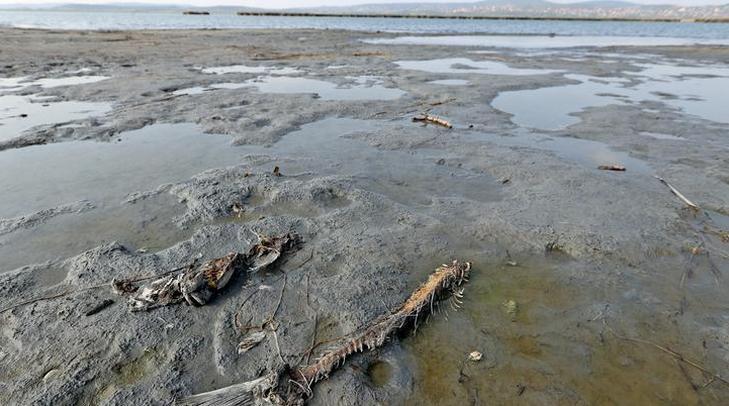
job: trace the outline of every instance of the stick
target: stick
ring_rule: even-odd
[[[659,176],[655,176],[656,180],[657,179],[668,187],[675,196],[676,196],[692,209],[696,210],[700,210],[700,207],[689,200],[681,193],[674,187],[665,180]]]
[[[70,290],[58,294],[31,299],[0,310],[0,314],[1,314],[19,307],[34,303],[41,301],[56,299],[75,293],[112,286],[112,281],[104,284],[87,287],[85,288]],[[193,265],[188,265],[186,266],[179,267],[169,271],[155,275],[140,277],[127,280],[130,282],[137,282],[160,277],[182,270]]]
[[[708,370],[699,364],[686,358],[681,354],[671,349],[650,341],[618,335],[618,334],[610,329],[611,332],[618,338],[624,340],[643,344],[651,346],[663,352],[668,354],[677,360],[686,364],[700,371],[729,386],[729,381],[719,375]]]
[[[422,114],[424,115],[417,116],[412,119],[415,122],[423,122],[436,124],[450,129],[454,126],[448,121],[439,117],[426,114]]]

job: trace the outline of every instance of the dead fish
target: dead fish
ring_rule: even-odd
[[[287,250],[294,249],[301,239],[294,233],[288,233],[278,237],[269,237],[257,234],[259,242],[250,249],[247,254],[232,252],[223,257],[211,260],[197,268],[192,265],[183,270],[174,270],[173,274],[159,278],[140,288],[134,285],[134,280],[113,281],[112,285],[116,293],[130,297],[129,304],[132,311],[144,311],[163,306],[185,302],[194,306],[203,306],[220,290],[225,288],[237,271],[255,272],[273,264]]]
[[[183,297],[188,304],[195,306],[202,306],[211,298],[216,291],[225,287],[233,275],[242,263],[242,256],[238,253],[232,252],[223,257],[211,260],[196,270],[192,272],[185,273],[180,283],[180,289]]]
[[[296,247],[300,241],[299,235],[292,233],[288,233],[280,237],[269,237],[257,234],[259,241],[251,250],[247,261],[251,272],[255,272],[272,264],[279,258],[282,252]]]

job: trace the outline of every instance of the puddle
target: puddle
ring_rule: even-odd
[[[35,96],[26,96],[6,95],[0,97],[0,140],[10,139],[19,136],[22,132],[38,125],[59,124],[101,115],[111,110],[111,104],[73,101],[53,102],[45,102],[43,98]]]
[[[204,134],[193,124],[157,124],[141,129],[120,134],[121,141],[102,142],[88,141],[74,141],[3,151],[0,155],[0,189],[4,192],[0,201],[0,217],[12,218],[67,203],[86,199],[92,201],[97,208],[82,214],[61,215],[31,230],[23,230],[5,235],[0,242],[1,270],[49,259],[69,257],[106,241],[120,241],[138,248],[158,249],[179,241],[185,234],[171,224],[171,218],[180,208],[173,202],[154,201],[127,205],[120,204],[130,192],[156,189],[159,185],[185,180],[205,170],[239,163],[241,158],[240,149],[230,146],[230,137]]]
[[[204,93],[209,91],[213,91],[214,89],[210,87],[196,86],[197,87],[186,88],[180,89],[173,92],[172,93],[172,94],[177,96],[190,95],[196,95]]]
[[[185,206],[177,203],[171,196],[165,194],[140,201],[132,205],[110,202],[96,209],[80,214],[70,214],[60,215],[30,229],[19,230],[0,237],[0,272],[9,271],[30,264],[67,258],[106,243],[118,242],[131,249],[143,249],[147,252],[154,252],[164,249],[190,237],[194,230],[190,229],[181,229],[172,222],[175,215],[183,214]]]
[[[104,142],[86,141],[72,141],[3,151],[0,155],[0,190],[4,191],[4,198],[0,200],[0,217],[9,218],[80,200],[90,200],[96,204],[107,202],[119,203],[128,193],[153,189],[162,184],[184,180],[206,169],[224,166],[238,162],[241,153],[230,145],[230,137],[204,134],[193,124],[156,124],[139,130],[122,133],[119,141]]]
[[[648,101],[660,102],[688,114],[719,123],[729,123],[729,116],[725,112],[724,106],[729,105],[729,69],[713,67],[685,67],[670,65],[642,64],[643,70],[639,72],[626,72],[627,78],[601,78],[582,75],[566,75],[564,77],[581,82],[576,84],[526,90],[502,92],[492,101],[492,107],[512,115],[512,121],[517,125],[546,130],[557,130],[580,122],[580,118],[575,115],[587,109],[615,104],[633,104]],[[632,84],[628,78],[639,80],[638,84]]]
[[[109,79],[111,77],[105,76],[73,76],[75,77],[53,78],[45,78],[30,82],[20,83],[25,86],[31,86],[38,85],[44,88],[51,88],[65,86],[70,86],[94,83]]]
[[[394,100],[407,93],[399,89],[383,87],[379,78],[365,76],[361,77],[345,77],[355,83],[348,85],[338,85],[334,83],[312,79],[297,77],[268,76],[237,83],[222,83],[176,90],[173,95],[196,95],[219,89],[238,89],[248,87],[254,87],[262,93],[285,94],[307,93],[316,94],[322,100]]]
[[[264,74],[272,76],[278,76],[299,74],[304,72],[295,68],[283,67],[282,68],[261,66],[233,65],[231,66],[225,66],[205,68],[201,69],[201,72],[208,74],[216,74],[218,75],[234,73],[241,73]]]
[[[393,100],[399,98],[407,92],[394,88],[387,88],[383,86],[379,80],[372,84],[371,78],[365,78],[359,79],[370,83],[364,83],[356,80],[354,85],[345,85],[341,86],[334,83],[307,78],[293,77],[276,77],[270,76],[244,82],[249,85],[254,86],[261,92],[266,93],[282,94],[307,93],[316,94],[323,100]]]
[[[667,134],[658,133],[650,132],[640,132],[640,135],[660,140],[667,140],[686,141],[686,139],[681,137],[671,135]]]
[[[40,86],[44,88],[52,88],[64,86],[70,86],[94,83],[111,78],[107,76],[93,76],[72,76],[56,78],[43,78],[35,80],[30,80],[26,77],[6,78],[0,78],[0,91],[15,91],[34,86]],[[74,72],[67,72],[70,73],[82,73],[87,71],[81,70]]]
[[[368,366],[367,373],[368,378],[369,377],[370,381],[374,387],[383,387],[387,385],[391,379],[393,367],[389,363],[385,361],[377,361]]]
[[[206,86],[199,86],[188,88],[181,89],[177,90],[172,93],[174,95],[196,95],[219,89],[233,90],[243,88],[251,86],[246,83],[219,83]]]
[[[264,149],[260,152],[275,153],[280,156],[295,158],[301,162],[295,171],[315,171],[319,173],[334,173],[355,178],[355,184],[363,189],[380,193],[402,204],[410,206],[426,206],[431,204],[434,198],[464,198],[479,201],[492,201],[499,198],[497,184],[495,180],[487,176],[433,164],[441,155],[440,151],[420,149],[417,154],[399,151],[385,151],[371,147],[364,142],[347,137],[358,132],[369,132],[382,131],[387,124],[374,121],[339,118],[330,118],[302,126],[301,130],[295,131],[285,136],[268,150]]]
[[[456,79],[447,79],[443,80],[438,80],[427,82],[431,84],[450,86],[465,86],[469,84],[470,82],[466,80]]]
[[[353,177],[355,186],[385,195],[406,206],[427,208],[437,198],[450,198],[489,201],[499,198],[497,182],[489,176],[433,164],[440,151],[420,150],[416,153],[380,150],[346,136],[361,131],[378,131],[391,124],[365,120],[330,118],[303,126],[300,130],[289,133],[272,146],[230,146],[230,137],[204,134],[193,124],[156,124],[142,129],[120,134],[121,141],[102,142],[75,141],[3,151],[0,155],[0,190],[4,191],[0,204],[0,218],[12,218],[75,201],[91,200],[97,208],[81,214],[60,215],[30,230],[21,230],[7,234],[0,239],[0,255],[3,259],[2,270],[9,270],[27,264],[57,258],[66,258],[107,241],[117,240],[136,248],[145,247],[152,249],[169,246],[186,236],[171,225],[170,220],[181,208],[172,202],[126,205],[120,204],[129,193],[156,189],[159,185],[185,180],[205,170],[239,163],[245,155],[271,155],[288,162],[283,169],[284,175],[310,171],[320,174],[334,174]],[[290,205],[283,202],[251,215],[297,214]],[[317,215],[304,207],[301,215]]]
[[[573,115],[589,107],[599,107],[622,102],[611,97],[600,96],[599,94],[605,94],[616,91],[616,85],[597,82],[587,75],[564,75],[569,79],[581,81],[579,84],[540,88],[531,90],[525,90],[501,92],[490,104],[495,108],[512,115],[511,121],[517,125],[545,130],[557,130],[581,122],[580,118]]]
[[[404,36],[393,38],[384,38],[361,40],[366,43],[390,45],[436,45],[459,46],[516,48],[540,48],[602,47],[615,46],[673,46],[703,44],[729,45],[729,41],[724,40],[660,37],[654,37],[598,36],[559,36],[525,35],[495,35],[491,36],[477,35],[443,35],[439,36]]]
[[[556,73],[562,71],[541,69],[529,69],[513,68],[503,62],[491,61],[475,61],[465,58],[444,58],[446,59],[424,60],[398,61],[394,62],[402,69],[423,71],[433,73],[464,74],[508,75],[513,76],[536,75]]]
[[[8,92],[20,90],[24,87],[20,83],[28,79],[25,77],[18,77],[16,78],[0,78],[0,92]]]
[[[531,133],[526,130],[520,130],[514,135],[502,135],[481,133],[474,135],[469,135],[468,138],[491,142],[501,145],[513,147],[521,147],[547,150],[564,159],[576,162],[588,168],[596,169],[599,165],[621,165],[626,167],[629,172],[635,172],[647,174],[651,174],[655,171],[645,162],[639,159],[633,158],[627,153],[615,150],[600,142],[569,137],[540,135]]]

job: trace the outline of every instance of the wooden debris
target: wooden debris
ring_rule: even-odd
[[[289,233],[279,237],[269,237],[258,235],[260,241],[252,247],[246,255],[233,252],[223,257],[214,259],[197,268],[193,266],[181,271],[159,278],[140,288],[135,287],[132,281],[113,281],[114,290],[121,295],[130,296],[129,303],[131,311],[145,311],[158,307],[185,302],[194,306],[203,306],[219,291],[225,287],[235,273],[240,271],[255,272],[276,262],[285,250],[292,249],[298,244],[300,238],[295,234]]]
[[[87,311],[84,316],[91,316],[96,314],[111,306],[114,302],[113,300],[109,299],[105,299],[100,303]]]
[[[729,386],[729,380],[728,380],[720,375],[709,370],[700,364],[687,358],[682,354],[667,347],[659,344],[652,341],[629,337],[620,335],[611,329],[609,330],[619,339],[650,346],[665,353],[674,358],[678,362],[683,363],[696,369],[706,375],[712,377],[712,381],[717,381]]]
[[[468,279],[472,264],[455,261],[450,265],[442,265],[395,311],[379,318],[361,331],[344,338],[336,348],[324,354],[312,364],[298,368],[286,368],[281,372],[272,372],[255,380],[178,400],[176,404],[197,406],[208,405],[233,405],[242,406],[258,404],[283,405],[301,405],[313,395],[312,386],[316,383],[327,378],[334,370],[344,364],[347,356],[381,347],[391,337],[408,328],[417,326],[418,319],[422,319],[432,307],[434,302],[450,297],[456,307],[462,297],[462,286]]]
[[[657,179],[664,184],[670,189],[672,193],[685,203],[686,205],[695,210],[700,210],[700,207],[689,200],[674,187],[665,180],[659,176],[655,176],[656,180]]]
[[[412,122],[420,122],[436,124],[450,129],[454,126],[448,121],[444,119],[439,117],[426,114],[421,114],[421,115],[413,117]]]
[[[624,172],[626,171],[626,167],[619,165],[602,165],[597,167],[599,170],[614,171]]]

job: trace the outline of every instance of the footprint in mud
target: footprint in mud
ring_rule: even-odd
[[[311,200],[318,206],[330,209],[337,208],[342,208],[350,205],[351,202],[342,191],[330,187],[328,188],[322,187],[324,188],[314,188],[311,192]]]
[[[299,198],[299,196],[289,196],[277,193],[267,193],[254,190],[240,202],[233,202],[229,208],[230,216],[222,222],[246,222],[270,216],[290,216],[306,218],[314,218],[322,216],[335,209],[347,207],[352,203],[343,191],[330,187],[316,187],[311,189],[309,194]]]
[[[105,386],[99,389],[95,396],[95,402],[102,403],[108,401],[118,392],[120,388],[129,387],[150,376],[158,368],[161,361],[161,354],[154,349],[147,349],[143,351],[142,355],[128,362],[116,364],[111,368],[111,372]]]

